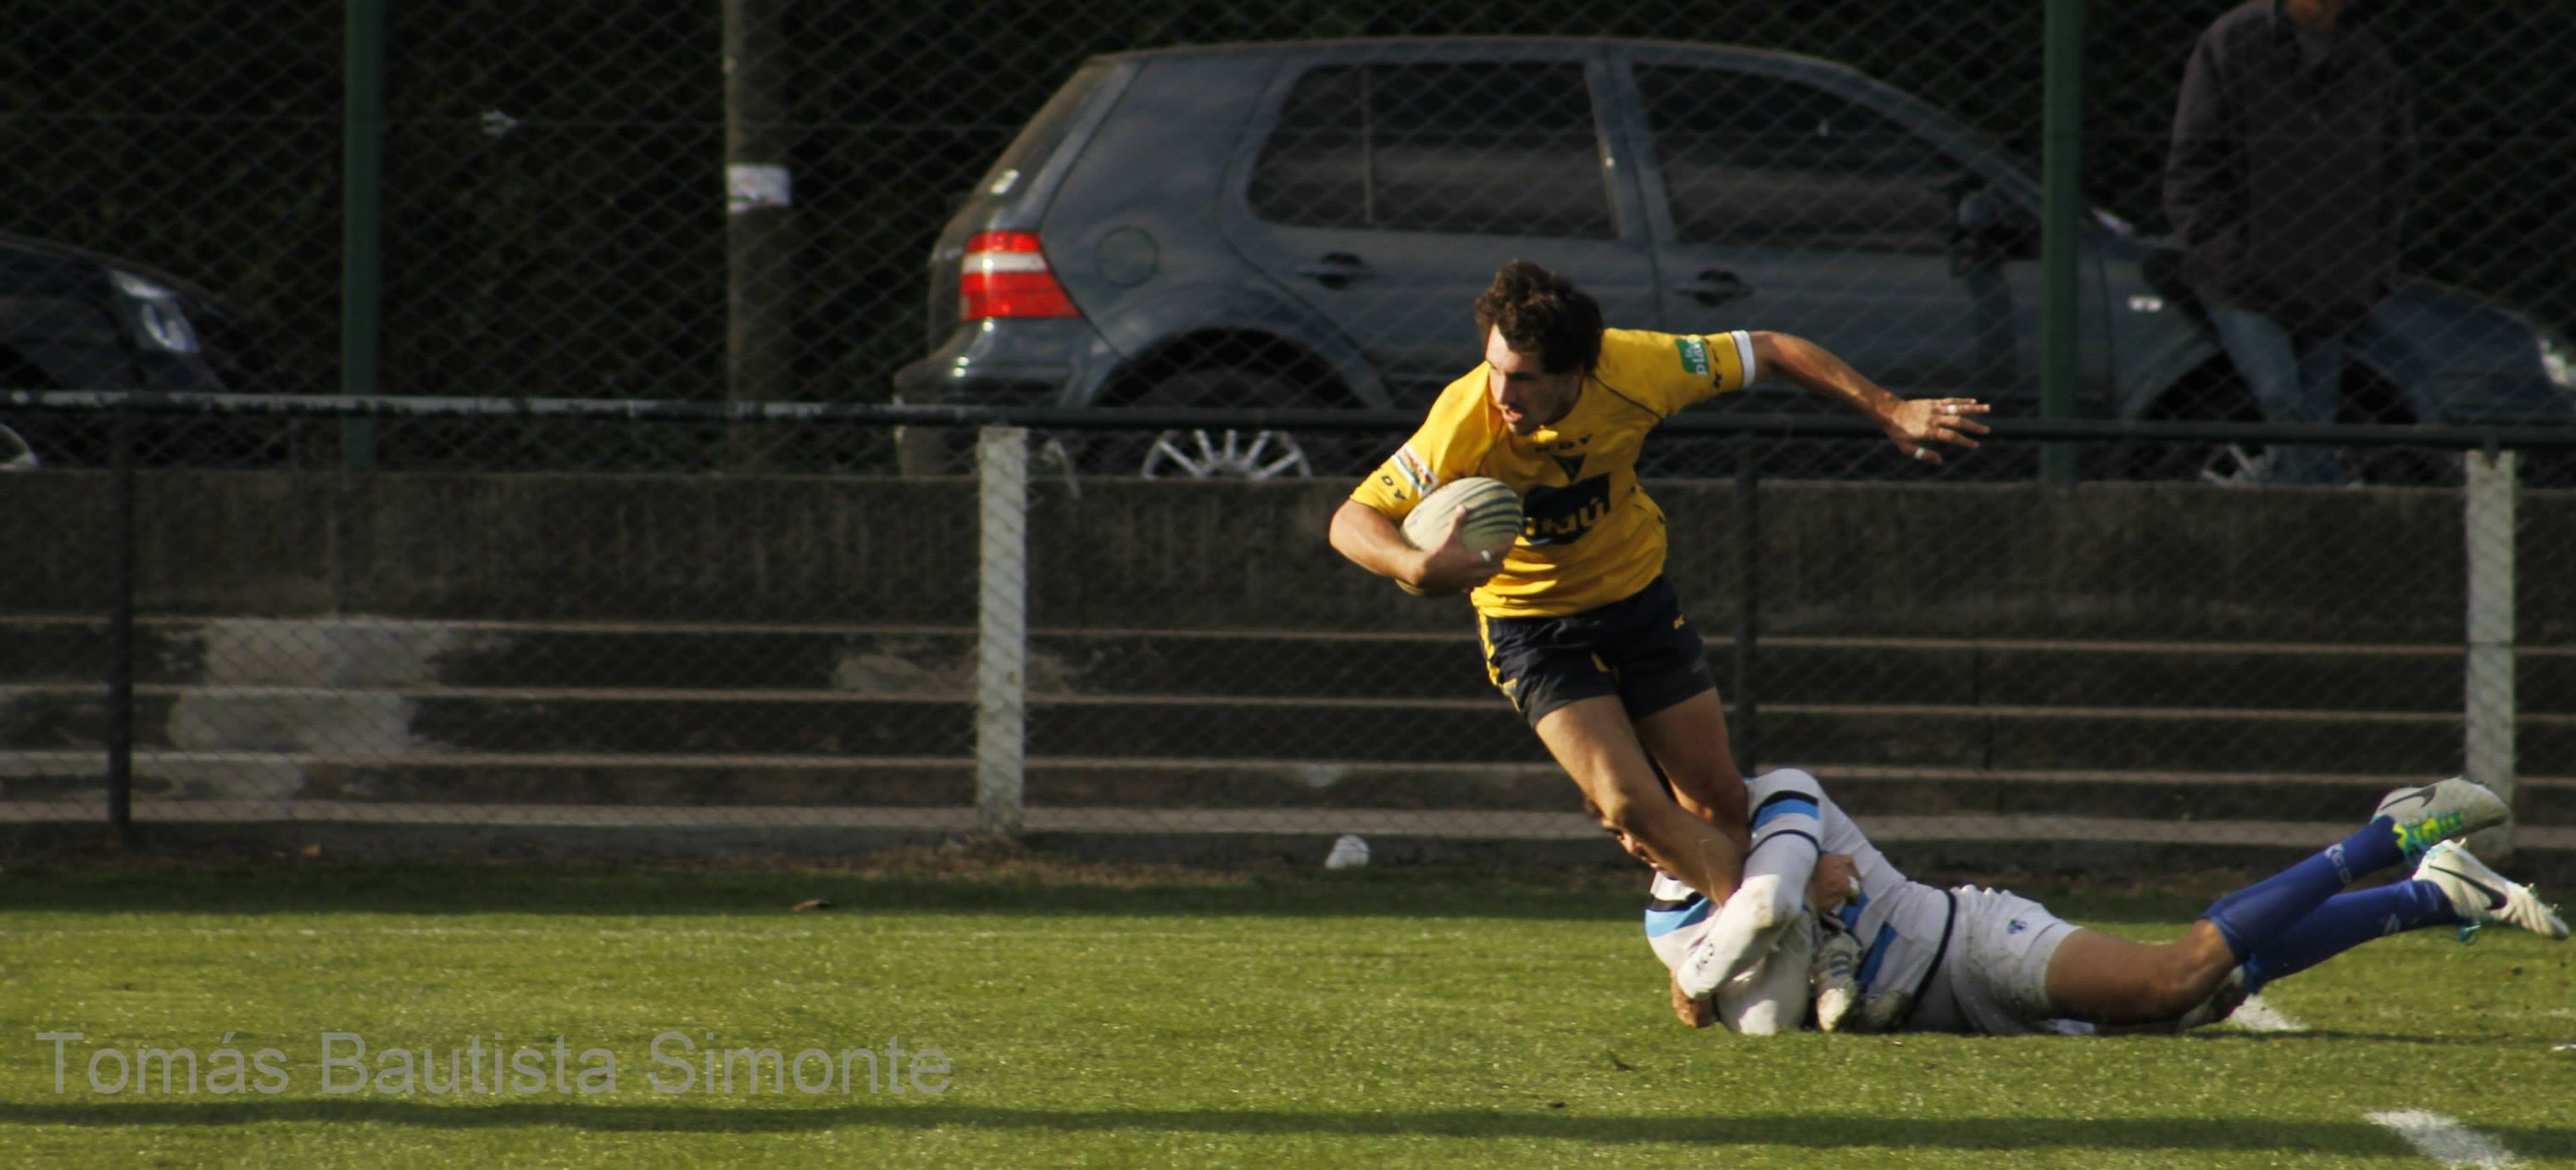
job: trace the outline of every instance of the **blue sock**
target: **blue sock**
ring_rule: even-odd
[[[2379,816],[2344,841],[2259,882],[2221,897],[2202,915],[2218,929],[2236,959],[2240,962],[2301,920],[2354,880],[2403,861],[2391,818]]]
[[[2268,982],[2308,968],[2372,939],[2428,926],[2457,925],[2464,921],[2448,898],[2429,882],[2408,880],[2373,889],[2338,895],[2261,947],[2244,964],[2249,994]]]
[[[2357,880],[2389,867],[2404,864],[2406,859],[2392,819],[2383,816],[2375,818],[2361,830],[2336,847],[2343,851],[2343,864]]]

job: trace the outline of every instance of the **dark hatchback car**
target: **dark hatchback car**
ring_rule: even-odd
[[[902,402],[1417,407],[1480,359],[1468,308],[1501,261],[1521,256],[1572,274],[1602,302],[1611,324],[1689,332],[1758,327],[1811,337],[1904,395],[1976,394],[2008,413],[2038,413],[2040,185],[2029,168],[1925,103],[1836,64],[1789,54],[1700,44],[1612,40],[1407,39],[1214,46],[1113,54],[1086,61],[1010,146],[943,229],[929,261],[929,354],[895,375]],[[2252,420],[2260,416],[2175,271],[2173,247],[2098,211],[2081,226],[2081,411],[2096,417]],[[2551,424],[2576,418],[2565,341],[2519,312],[2457,289],[2412,282],[2381,306],[2412,345],[2355,352],[2347,378],[2347,420]],[[1166,436],[1087,459],[1097,471],[1288,474],[1312,467],[1296,436]],[[2228,480],[2260,470],[2260,450],[2183,445],[2126,450],[2101,466],[2115,475]],[[1819,410],[1793,387],[1762,386],[1699,409]],[[2375,479],[2441,477],[2442,455],[2392,451],[2365,472]],[[1823,475],[1909,473],[1845,449]],[[2005,455],[1958,461],[1961,473],[2017,474]]]
[[[142,265],[52,241],[0,232],[0,388],[28,390],[275,391],[290,388],[242,316],[192,284]],[[137,457],[147,462],[210,465],[274,464],[283,458],[284,432],[274,421],[252,418],[203,421],[161,415],[140,420],[136,428]],[[0,419],[0,464],[16,468],[103,466],[111,460],[111,423],[99,414],[18,413]]]

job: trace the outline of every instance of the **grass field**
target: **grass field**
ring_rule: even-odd
[[[2531,1165],[2576,1164],[2576,1049],[2576,949],[2496,930],[2465,948],[2440,931],[2385,941],[2275,988],[2264,1000],[2306,1031],[2219,1029],[2180,1038],[1735,1037],[1682,1030],[1664,1008],[1661,972],[1639,939],[1633,883],[1394,870],[1241,876],[1101,869],[1020,861],[843,872],[399,865],[287,861],[232,865],[12,864],[0,881],[0,1166],[754,1165],[1153,1166],[2428,1166],[2441,1164],[2368,1114],[2419,1109],[2454,1119]],[[2059,896],[2025,885],[2075,919],[2153,938],[2174,934],[2214,890]],[[178,1082],[100,1093],[143,1048],[193,1052],[199,1091]],[[706,1082],[707,1051],[775,1048],[754,1091],[738,1058],[731,1092]],[[487,1092],[432,1093],[472,1040]],[[909,1081],[900,1095],[853,1056],[845,1092],[838,1054],[859,1047]],[[324,1033],[358,1036],[368,1056],[326,1069]],[[772,1073],[808,1048],[826,1053],[800,1063],[810,1095]],[[389,1048],[412,1052],[413,1089],[398,1093]],[[213,1093],[209,1071],[229,1046],[234,1092]],[[539,1054],[495,1071],[494,1047]]]

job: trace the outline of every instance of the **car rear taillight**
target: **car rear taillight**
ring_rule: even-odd
[[[1079,315],[1049,267],[1036,232],[988,231],[974,234],[967,242],[960,279],[961,317],[966,320],[1014,317],[1075,317]]]

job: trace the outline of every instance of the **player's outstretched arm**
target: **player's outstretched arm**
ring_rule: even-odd
[[[1972,449],[1980,445],[1975,437],[1989,433],[1989,428],[1973,418],[1990,412],[1990,406],[1973,398],[1900,399],[1824,348],[1794,335],[1757,331],[1750,333],[1756,366],[1748,382],[1768,376],[1782,377],[1810,392],[1844,403],[1877,423],[1904,454],[1936,466],[1944,460],[1933,444],[1944,443]]]
[[[1781,934],[1794,925],[1795,905],[1786,916],[1779,912],[1781,879],[1777,874],[1748,876],[1715,914],[1702,938],[1693,945],[1685,961],[1674,971],[1676,985],[1684,996],[1705,996],[1737,977],[1775,950]]]
[[[1439,595],[1480,586],[1500,570],[1501,556],[1465,546],[1459,538],[1467,508],[1460,507],[1450,526],[1450,536],[1438,549],[1420,550],[1406,540],[1396,522],[1359,500],[1345,500],[1332,518],[1327,539],[1345,557],[1368,571]]]
[[[1690,995],[1702,995],[1736,978],[1775,949],[1784,932],[1797,927],[1809,904],[1808,892],[1821,860],[1812,838],[1801,833],[1757,842],[1744,862],[1742,881],[1713,916],[1704,935],[1676,975],[1677,986]],[[1837,854],[1847,868],[1850,858]],[[1847,893],[1851,878],[1842,878]]]

